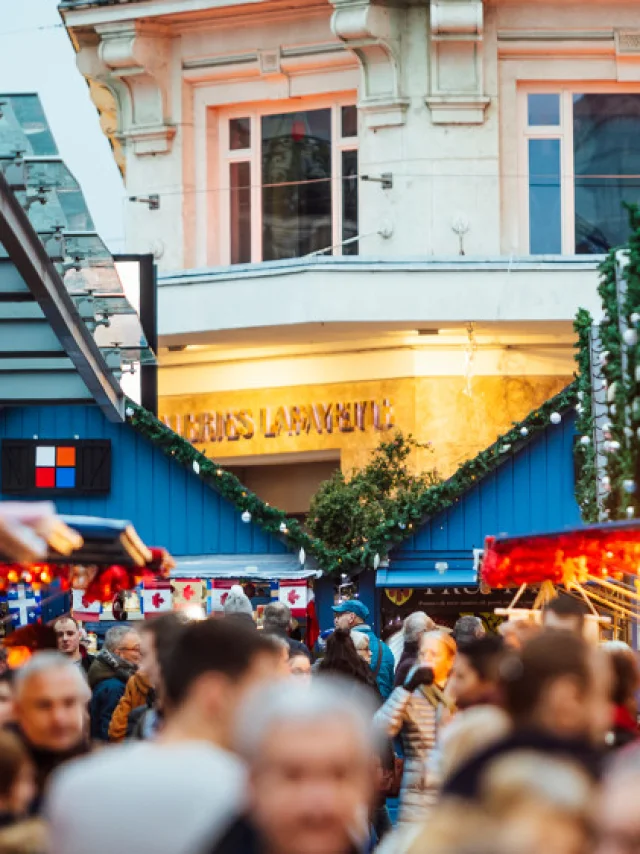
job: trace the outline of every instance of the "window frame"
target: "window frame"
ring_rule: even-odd
[[[575,94],[587,95],[592,94],[610,95],[623,94],[640,94],[640,86],[636,84],[593,84],[577,81],[568,83],[525,84],[518,88],[518,125],[520,129],[518,154],[520,195],[520,229],[519,238],[521,249],[525,254],[530,255],[529,182],[529,139],[560,139],[561,195],[561,237],[562,255],[576,256],[575,217],[575,184],[573,98]],[[560,98],[560,124],[556,126],[528,126],[528,96],[534,94],[558,94]]]
[[[251,261],[242,263],[263,263],[262,218],[262,187],[261,183],[262,139],[260,123],[263,116],[327,109],[331,110],[332,161],[331,172],[332,189],[331,202],[333,255],[342,255],[342,247],[338,245],[342,240],[342,153],[359,149],[359,137],[341,137],[341,109],[345,106],[357,106],[356,93],[317,99],[292,99],[268,103],[240,105],[219,109],[217,118],[218,132],[218,171],[219,202],[216,207],[217,213],[219,248],[217,263],[231,266],[231,205],[230,164],[234,162],[249,162],[251,181]],[[251,148],[230,150],[230,120],[249,117],[250,121]]]

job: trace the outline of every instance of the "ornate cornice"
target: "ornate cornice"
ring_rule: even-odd
[[[335,10],[332,19],[332,31],[358,58],[363,72],[359,106],[368,127],[373,128],[403,124],[409,100],[402,92],[400,57],[400,28],[403,11],[397,7],[378,5],[366,0],[331,0]]]
[[[163,27],[145,25],[139,22],[122,23],[96,26],[98,40],[80,47],[77,59],[78,68],[84,76],[108,88],[113,95],[117,105],[117,137],[127,145],[131,145],[136,155],[154,155],[169,152],[176,132],[172,119],[171,86],[171,39]]]

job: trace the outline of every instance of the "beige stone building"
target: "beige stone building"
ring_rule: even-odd
[[[250,488],[292,513],[304,514],[316,485],[339,465],[346,471],[365,461],[369,450],[398,427],[433,446],[418,462],[448,473],[568,382],[573,374],[573,318],[580,305],[597,312],[597,257],[627,237],[623,201],[640,201],[640,36],[637,3],[595,0],[568,2],[485,0],[200,0],[65,0],[60,8],[128,188],[128,249],[155,253],[160,275],[160,413],[175,428],[240,473]]]

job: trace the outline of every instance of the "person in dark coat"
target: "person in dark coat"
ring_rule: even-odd
[[[336,854],[355,854],[364,850],[368,840],[367,815],[372,795],[371,768],[374,745],[370,722],[373,708],[367,704],[367,698],[330,679],[320,677],[307,684],[292,680],[270,685],[250,698],[240,712],[236,734],[236,749],[249,766],[249,801],[246,811],[234,820],[222,838],[212,840],[209,854],[287,854],[292,851],[312,851]],[[362,815],[362,825],[356,828],[355,820]]]
[[[70,615],[66,615],[56,620],[53,626],[56,637],[57,647],[60,652],[67,656],[82,669],[87,676],[95,657],[89,654],[81,643],[81,637],[79,625],[75,619]]]
[[[366,633],[369,637],[372,658],[370,666],[376,680],[380,693],[385,700],[393,691],[395,660],[390,647],[379,639],[367,621],[370,615],[367,607],[360,600],[353,600],[346,600],[332,608],[335,615],[335,627],[344,631],[358,630]]]
[[[13,730],[22,742],[35,770],[36,794],[30,810],[33,815],[39,811],[43,792],[51,774],[66,762],[83,755],[89,751],[85,730],[86,706],[89,699],[89,691],[84,675],[76,665],[57,651],[37,652],[15,675],[15,699],[16,721]]]
[[[612,727],[607,737],[607,745],[613,749],[625,747],[639,739],[637,693],[640,686],[640,677],[634,652],[625,644],[613,641],[602,646],[609,657],[613,672],[612,699],[614,706],[614,718]]]
[[[89,685],[92,691],[90,706],[91,738],[100,741],[109,742],[109,728],[112,716],[124,693],[127,682],[136,671],[140,661],[141,651],[140,637],[136,631],[127,626],[116,626],[107,631],[103,648],[97,656],[89,671]]]
[[[566,631],[545,630],[528,642],[519,655],[513,652],[501,665],[502,689],[506,709],[513,724],[512,732],[464,764],[446,782],[443,790],[445,795],[471,800],[478,798],[486,772],[497,759],[524,750],[560,758],[574,759],[592,778],[597,778],[601,771],[606,732],[611,728],[612,706],[610,701],[611,669],[604,652],[591,647],[578,636]]]
[[[291,629],[292,617],[290,608],[285,604],[281,602],[274,602],[265,606],[263,617],[263,631],[268,634],[280,637],[286,641],[289,647],[291,656],[303,654],[310,658],[310,653],[305,644],[292,638],[289,633]]]

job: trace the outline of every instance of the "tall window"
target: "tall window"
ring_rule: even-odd
[[[330,254],[358,254],[357,241],[350,240],[358,235],[358,197],[357,112],[354,105],[337,104],[316,109],[269,113],[253,111],[221,117],[221,185],[229,191],[220,193],[221,260],[233,264],[294,258],[325,250]]]
[[[629,235],[627,214],[623,203],[640,203],[640,93],[586,93],[565,91],[526,94],[526,151],[528,182],[528,226],[529,251],[533,254],[601,254],[625,242]]]

